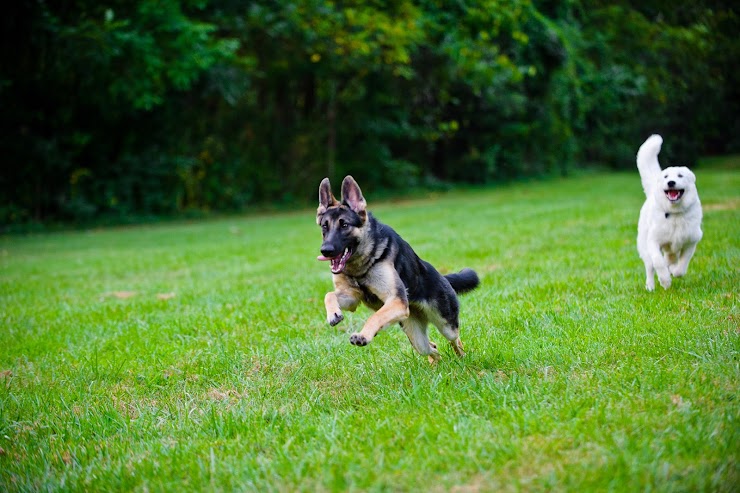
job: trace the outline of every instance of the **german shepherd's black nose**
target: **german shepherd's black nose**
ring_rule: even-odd
[[[671,188],[675,186],[676,182],[672,180],[667,183],[668,187],[672,187]]]
[[[323,243],[320,250],[322,255],[328,258],[334,258],[342,252],[337,248],[337,246],[330,243]]]

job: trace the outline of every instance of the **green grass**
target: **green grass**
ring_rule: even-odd
[[[480,272],[482,287],[462,298],[461,329],[468,356],[459,361],[446,344],[436,367],[417,355],[397,326],[384,331],[365,349],[349,345],[348,334],[360,328],[370,313],[363,307],[336,328],[326,325],[322,298],[332,284],[327,264],[315,261],[321,237],[311,209],[297,213],[0,239],[0,490],[271,491],[679,491],[732,491],[740,480],[739,348],[740,176],[735,165],[697,170],[705,212],[704,235],[688,273],[667,291],[645,292],[642,264],[635,251],[636,221],[643,197],[637,173],[603,174],[515,185],[494,190],[457,191],[421,200],[374,203],[372,190],[364,190],[372,211],[406,238],[421,256],[446,272],[469,266]]]

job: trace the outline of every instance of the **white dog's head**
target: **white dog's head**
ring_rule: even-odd
[[[667,205],[671,208],[687,208],[693,204],[697,198],[696,185],[695,186],[696,178],[693,172],[688,167],[669,167],[662,170],[658,179],[658,183],[654,190],[657,200]]]

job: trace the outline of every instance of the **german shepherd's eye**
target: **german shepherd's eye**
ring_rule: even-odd
[[[321,227],[323,232],[327,232],[329,229],[328,224],[326,222],[321,225]]]
[[[341,229],[347,229],[349,226],[349,224],[343,221],[340,221],[339,224]]]

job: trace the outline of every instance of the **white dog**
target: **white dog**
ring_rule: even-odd
[[[695,175],[687,167],[671,167],[661,170],[658,157],[663,140],[660,135],[652,135],[640,147],[637,156],[637,164],[646,198],[641,210],[638,225],[637,250],[645,265],[647,291],[653,291],[655,287],[654,275],[657,273],[660,284],[665,290],[671,286],[671,276],[680,277],[687,273],[688,265],[703,234],[701,228],[702,210],[695,182]]]

